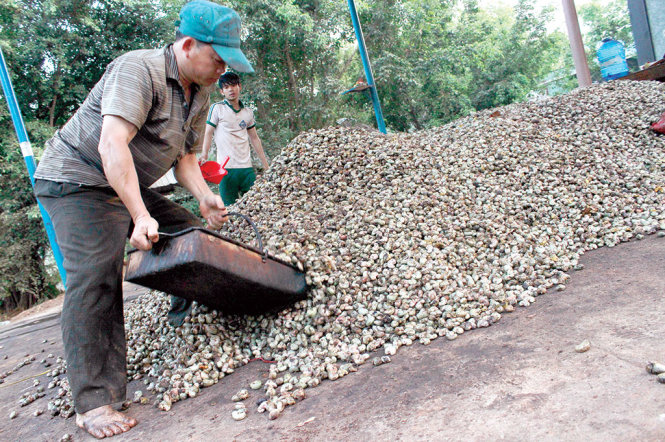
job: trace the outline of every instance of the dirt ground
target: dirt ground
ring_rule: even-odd
[[[468,332],[451,342],[440,338],[427,347],[417,344],[400,350],[391,363],[376,367],[366,364],[355,373],[333,382],[325,380],[319,387],[307,390],[308,398],[293,407],[288,407],[279,419],[271,421],[253,405],[260,393],[250,390],[247,419],[237,422],[231,419],[232,395],[255,379],[265,379],[268,369],[265,363],[254,362],[237,370],[218,384],[202,390],[200,396],[175,404],[170,412],[161,412],[149,405],[132,405],[128,412],[139,420],[139,426],[114,440],[142,441],[147,440],[372,440],[541,440],[665,440],[665,386],[644,370],[647,361],[665,361],[665,305],[661,300],[665,290],[665,239],[654,237],[588,253],[582,259],[586,269],[572,274],[565,292],[550,291],[529,308],[520,308],[491,327]],[[0,327],[0,371],[11,369],[28,355],[36,355],[37,361],[8,376],[0,387],[0,440],[58,440],[68,432],[77,440],[91,440],[71,419],[51,418],[48,413],[34,418],[36,408],[46,408],[46,398],[21,409],[16,403],[24,391],[32,390],[33,377],[46,370],[38,361],[47,353],[62,355],[58,312],[43,313]],[[591,350],[577,354],[573,348],[585,338],[591,341]],[[145,387],[141,380],[130,383],[129,394]],[[141,290],[127,285],[126,296],[131,299]],[[19,413],[15,420],[8,419],[12,409]],[[36,377],[45,385],[49,380],[43,375]]]

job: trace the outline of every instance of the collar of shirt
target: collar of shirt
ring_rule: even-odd
[[[172,44],[168,44],[164,50],[166,62],[166,77],[169,79],[173,79],[179,83],[179,75],[178,68]]]
[[[236,113],[239,113],[244,107],[243,103],[239,99],[239,108],[237,111],[233,106],[233,105],[229,103],[225,98],[223,101],[224,105],[225,104],[230,108]]]
[[[189,118],[190,110],[190,105],[185,98],[184,89],[180,81],[178,68],[176,58],[173,49],[173,45],[169,44],[164,48],[165,58],[165,62],[166,78],[177,82],[181,96],[183,104],[185,118],[186,122]],[[199,84],[192,83],[191,88],[191,94],[190,99],[191,103],[194,103],[195,98],[200,89]]]
[[[173,49],[173,45],[169,43],[164,50],[166,62],[165,69],[166,67],[166,75],[167,79],[171,79],[177,82],[180,88],[184,90],[180,81],[178,68],[176,58]],[[200,87],[197,83],[192,83],[192,100],[195,94],[195,93],[199,91]]]

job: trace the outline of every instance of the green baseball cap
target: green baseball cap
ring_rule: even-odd
[[[240,35],[241,21],[238,15],[233,9],[205,0],[195,0],[185,4],[182,8],[179,15],[180,19],[175,23],[181,33],[204,43],[209,43],[217,53],[230,67],[239,72],[251,73],[255,71],[240,49]]]

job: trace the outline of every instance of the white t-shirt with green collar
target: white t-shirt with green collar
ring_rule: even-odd
[[[212,104],[208,114],[207,123],[215,128],[214,135],[214,139],[217,150],[217,161],[223,164],[223,160],[227,155],[230,159],[226,166],[227,169],[247,168],[252,167],[248,130],[255,126],[255,122],[254,115],[252,110],[243,106],[242,102],[240,102],[240,110],[235,110],[227,100]]]

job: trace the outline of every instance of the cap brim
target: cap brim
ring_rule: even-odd
[[[253,68],[248,60],[239,48],[233,48],[226,46],[212,44],[213,48],[221,58],[225,61],[228,66],[237,71],[245,73],[253,73],[254,69]]]

